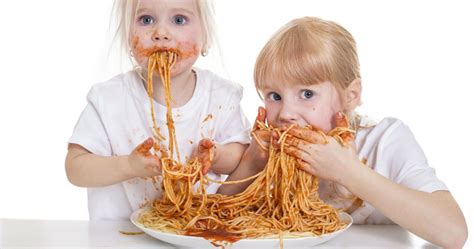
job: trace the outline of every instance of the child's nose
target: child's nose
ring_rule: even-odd
[[[161,26],[156,28],[152,35],[152,40],[156,42],[161,41],[167,41],[171,40],[171,36],[169,32],[165,27]]]
[[[289,124],[296,123],[297,121],[298,114],[297,113],[297,108],[289,104],[284,104],[281,109],[279,113],[279,119],[280,123],[285,124]]]

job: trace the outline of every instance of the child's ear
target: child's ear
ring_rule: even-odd
[[[344,109],[350,111],[354,110],[355,108],[361,104],[361,93],[362,89],[361,82],[359,78],[355,79],[354,79],[344,91],[345,96],[344,101]]]

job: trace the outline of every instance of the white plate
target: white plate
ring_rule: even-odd
[[[138,209],[130,217],[132,223],[149,235],[160,240],[180,247],[199,248],[211,248],[215,249],[216,247],[211,244],[211,242],[201,237],[180,235],[158,231],[145,227],[138,222],[138,216],[144,209]],[[305,247],[309,247],[323,243],[334,238],[349,228],[353,221],[351,216],[344,212],[340,212],[339,215],[340,219],[348,224],[345,228],[332,233],[320,236],[316,236],[296,238],[290,238],[284,239],[283,248]],[[280,242],[279,238],[273,239],[242,239],[232,244],[228,248],[238,249],[239,248],[279,248]]]

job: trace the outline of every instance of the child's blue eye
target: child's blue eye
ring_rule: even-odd
[[[302,90],[302,97],[305,99],[309,99],[313,97],[314,96],[314,92],[310,90],[306,89],[304,90]]]
[[[144,15],[139,18],[140,23],[144,25],[148,25],[153,24],[155,20],[154,19],[152,16],[148,15]]]
[[[281,96],[278,94],[274,92],[272,92],[268,94],[269,98],[274,101],[279,101],[281,100]]]
[[[172,22],[175,24],[179,25],[183,25],[187,22],[187,18],[184,16],[180,15],[176,15],[175,17],[174,15]]]

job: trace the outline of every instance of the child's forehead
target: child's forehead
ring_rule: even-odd
[[[305,86],[313,85],[317,85],[321,82],[307,74],[295,73],[295,70],[291,70],[287,68],[282,69],[278,68],[273,68],[259,74],[258,80],[260,86],[275,87],[287,87],[300,86],[307,85]]]
[[[157,8],[174,9],[181,9],[191,11],[196,11],[197,9],[197,1],[195,0],[135,0],[134,3],[134,7],[138,9],[138,10],[143,9]]]
[[[274,79],[269,79],[264,82],[260,85],[260,89],[264,91],[267,90],[276,90],[283,91],[293,89],[297,89],[310,88],[315,89],[320,87],[322,83],[316,82],[312,84],[303,83],[296,79],[291,80],[286,80],[282,78],[272,78]]]

